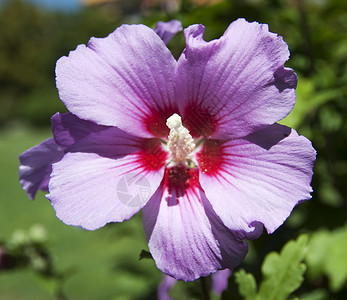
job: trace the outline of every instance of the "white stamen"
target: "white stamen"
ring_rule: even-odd
[[[182,124],[181,118],[178,114],[174,114],[168,118],[166,124],[170,128],[170,133],[168,137],[169,140],[167,145],[170,153],[170,157],[173,163],[178,164],[186,162],[192,152],[196,146],[192,137],[189,132]]]

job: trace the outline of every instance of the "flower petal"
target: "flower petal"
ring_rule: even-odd
[[[102,131],[110,127],[106,126],[98,125],[94,123],[89,121],[83,120],[74,115],[70,113],[65,113],[63,114],[57,113],[51,117],[52,128],[53,134],[56,142],[60,145],[66,147],[73,145],[77,141],[90,134],[90,133]]]
[[[184,30],[186,41],[186,48],[179,60],[175,79],[179,109],[187,127],[194,136],[202,135],[215,138],[236,137],[243,137],[267,125],[273,124],[286,116],[293,108],[295,101],[295,89],[297,81],[297,77],[293,70],[283,67],[289,56],[288,46],[282,38],[268,31],[268,26],[254,22],[250,24],[243,19],[239,19],[231,24],[220,39],[207,42],[203,40],[204,27],[200,25],[193,25]]]
[[[142,165],[148,171],[157,170],[165,166],[167,158],[167,153],[161,147],[161,143],[159,139],[147,139],[134,136],[123,131],[116,127],[98,125],[89,121],[82,120],[70,113],[62,114],[57,113],[52,118],[52,126],[55,139],[59,144],[66,146],[66,152],[78,152],[95,153],[102,156],[114,159],[118,159],[127,155],[136,153],[140,156],[139,161],[142,161]]]
[[[227,227],[233,230],[243,230],[247,238],[257,238],[261,233],[260,223],[264,225],[269,233],[275,231],[287,218],[296,204],[303,200],[310,199],[312,171],[316,153],[308,139],[297,134],[295,130],[278,124],[274,124],[243,139],[236,139],[220,144],[207,144],[198,155],[197,159],[201,167],[200,180],[202,186],[213,207]],[[215,156],[219,156],[218,160]]]
[[[61,161],[53,165],[53,169],[49,186],[50,194],[46,196],[50,201],[56,212],[58,218],[68,225],[81,226],[88,230],[94,230],[101,227],[110,222],[120,222],[130,218],[142,208],[159,185],[163,177],[163,173],[161,169],[156,171],[146,172],[141,164],[138,153],[126,156],[120,159],[113,159],[100,156],[94,153],[67,153]]]
[[[164,42],[166,45],[171,39],[171,38],[183,29],[182,26],[181,22],[177,20],[170,20],[172,21],[165,22],[161,22],[161,21],[157,23],[155,28],[154,30],[158,35]]]
[[[63,157],[64,153],[64,148],[56,144],[53,138],[49,138],[41,143],[27,150],[19,156],[20,163],[19,170],[19,180],[23,188],[26,192],[30,199],[34,199],[35,196],[38,190],[47,190],[48,187],[49,177],[52,170],[52,163],[59,161]]]
[[[60,58],[57,63],[56,70],[56,81],[60,97],[68,109],[79,118],[91,121],[101,125],[117,126],[121,129],[138,136],[151,137],[156,134],[151,127],[153,123],[158,122],[164,128],[166,119],[161,122],[161,116],[177,111],[175,102],[173,78],[176,66],[176,62],[171,53],[165,46],[163,42],[153,30],[143,25],[123,25],[105,38],[91,38],[87,46],[79,45],[75,51],[70,52],[69,56]]]
[[[53,132],[55,139],[60,145],[64,145],[66,148],[66,152],[82,152],[93,153],[110,158],[119,158],[129,154],[132,154],[141,150],[150,148],[152,152],[156,149],[156,155],[162,155],[162,160],[165,161],[164,153],[159,146],[161,142],[157,139],[147,139],[136,137],[125,132],[116,127],[98,125],[92,122],[80,119],[71,113],[61,114],[57,113],[51,118]]]
[[[247,251],[247,244],[241,240],[237,232],[233,232],[226,228],[214,211],[199,186],[194,184],[185,190],[175,181],[170,181],[171,174],[166,170],[165,178],[161,185],[143,209],[143,222],[150,251],[159,269],[165,273],[179,280],[190,281],[227,267],[232,268],[241,262]],[[192,177],[197,176],[197,170],[195,174],[191,174]],[[197,177],[193,180],[198,184]],[[179,180],[183,177],[179,175]]]

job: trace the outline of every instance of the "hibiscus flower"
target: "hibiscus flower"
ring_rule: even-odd
[[[266,25],[239,19],[231,24],[221,38],[207,42],[203,38],[204,26],[192,25],[184,30],[186,46],[179,59],[175,59],[165,44],[180,28],[179,23],[161,24],[155,31],[143,25],[123,25],[105,38],[92,38],[87,45],[80,45],[66,57],[59,58],[56,68],[56,80],[59,96],[70,113],[53,115],[52,122],[54,138],[44,142],[57,147],[58,151],[44,151],[39,160],[36,156],[43,144],[21,155],[20,179],[24,189],[33,197],[38,189],[43,187],[44,175],[51,171],[47,197],[56,211],[57,217],[67,224],[94,230],[110,222],[121,222],[130,218],[142,209],[143,223],[149,249],[159,269],[177,279],[190,281],[218,270],[237,266],[248,252],[245,240],[259,237],[264,227],[268,233],[274,232],[287,218],[296,204],[310,198],[312,171],[316,153],[309,141],[294,130],[276,123],[289,114],[295,103],[296,73],[283,65],[289,57],[288,47],[281,37],[269,31]],[[48,161],[48,167],[42,172],[36,171],[44,165],[43,161]]]

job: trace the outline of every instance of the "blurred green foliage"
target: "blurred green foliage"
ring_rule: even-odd
[[[247,271],[238,271],[236,278],[240,285],[240,290],[234,279],[230,280],[230,289],[223,294],[222,299],[243,299],[242,295],[252,299],[262,293],[262,286],[269,290],[276,280],[265,281],[282,270],[276,268],[278,260],[284,260],[282,266],[289,268],[292,261],[297,276],[296,281],[286,295],[296,289],[295,295],[304,300],[347,299],[346,231],[347,193],[347,43],[347,0],[226,0],[210,5],[197,5],[189,0],[182,0],[178,10],[170,11],[154,7],[144,10],[127,7],[123,14],[116,11],[87,7],[75,12],[68,13],[44,11],[24,0],[8,0],[0,7],[0,145],[1,165],[5,172],[1,172],[0,240],[4,240],[1,247],[7,247],[5,239],[11,239],[10,231],[28,227],[40,219],[48,232],[48,246],[45,251],[52,252],[52,261],[58,261],[57,270],[75,269],[64,281],[64,293],[74,299],[123,299],[154,299],[160,276],[151,259],[138,261],[138,255],[146,246],[139,216],[123,224],[109,225],[104,229],[91,233],[79,231],[61,224],[55,218],[54,213],[42,196],[34,207],[20,202],[26,199],[23,191],[20,195],[17,179],[18,154],[50,135],[47,130],[42,131],[38,126],[48,127],[50,116],[57,111],[64,112],[65,108],[59,99],[55,86],[54,75],[55,61],[82,43],[87,43],[91,36],[104,37],[122,23],[144,23],[152,27],[160,20],[180,19],[185,27],[197,22],[206,25],[205,40],[219,38],[231,22],[239,17],[268,24],[271,31],[283,36],[291,52],[291,57],[286,66],[294,69],[298,73],[297,102],[291,114],[280,122],[293,128],[310,139],[318,153],[313,182],[313,199],[297,206],[286,223],[271,236],[265,234],[259,239],[250,243],[250,252],[242,266]],[[35,289],[35,281],[17,270],[11,270],[15,273],[0,274],[0,286],[5,291],[0,296],[10,300],[9,291],[11,284],[25,285],[33,296],[12,292],[20,299],[54,299],[60,296]],[[309,236],[304,263],[308,266],[302,284],[297,290],[303,271],[300,255],[290,258],[284,252],[267,256],[270,251],[279,251],[288,240],[297,238],[303,232]],[[200,299],[198,282],[187,284],[177,283],[171,294],[181,299]],[[183,34],[178,34],[168,44],[177,59],[184,47]],[[46,283],[49,291],[57,291],[56,283]],[[71,250],[81,253],[78,263]],[[302,247],[300,239],[290,247]],[[271,265],[270,274],[264,269]],[[9,131],[8,126],[18,124]],[[29,124],[29,129],[22,129]],[[260,289],[256,289],[258,281]]]
[[[59,99],[55,86],[55,63],[61,56],[66,55],[79,44],[88,42],[91,36],[103,37],[113,31],[121,22],[117,16],[95,13],[94,9],[87,9],[69,14],[56,12],[43,11],[29,2],[20,0],[8,0],[1,6],[0,13],[0,88],[1,92],[0,99],[1,106],[0,115],[0,125],[14,119],[25,120],[35,125],[48,126],[50,117],[57,111],[65,112],[65,108]]]
[[[347,224],[344,227],[335,229],[334,231],[320,230],[313,234],[308,247],[307,259],[306,259],[308,266],[308,274],[313,281],[323,276],[327,276],[329,281],[329,286],[332,291],[336,292],[341,290],[346,286],[347,274]]]

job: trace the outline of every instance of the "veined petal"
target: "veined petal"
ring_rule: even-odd
[[[116,158],[137,152],[153,139],[146,139],[134,136],[123,131],[116,127],[98,125],[92,122],[81,119],[70,113],[62,114],[56,113],[51,119],[54,137],[57,143],[66,147],[67,152],[85,152],[94,153],[111,158]],[[159,144],[159,140],[157,140],[156,144]]]
[[[69,56],[60,58],[57,63],[56,70],[56,80],[60,98],[71,112],[80,118],[94,122],[101,125],[116,126],[129,133],[144,137],[150,137],[162,135],[157,131],[166,130],[165,122],[168,117],[177,111],[175,101],[173,78],[176,66],[176,62],[171,53],[166,47],[163,42],[153,30],[143,25],[123,25],[105,38],[91,38],[87,46],[79,45],[75,51],[70,52]]]
[[[227,267],[232,268],[239,264],[247,252],[247,244],[241,240],[237,232],[233,232],[227,229],[215,212],[199,186],[198,179],[198,171],[194,169],[183,171],[176,167],[166,170],[164,181],[143,209],[143,222],[150,251],[159,269],[165,273],[179,280],[190,281]]]
[[[98,125],[89,121],[82,120],[70,113],[62,114],[57,113],[52,118],[52,127],[55,139],[60,145],[64,145],[66,152],[78,152],[95,153],[101,156],[116,159],[132,154],[142,155],[142,165],[147,171],[157,170],[163,167],[167,158],[167,154],[162,150],[160,139],[147,139],[134,136],[116,127]]]
[[[244,230],[246,238],[256,238],[262,233],[259,224],[263,224],[269,233],[274,232],[285,220],[290,214],[295,205],[304,200],[310,199],[312,171],[316,153],[308,139],[297,134],[295,130],[278,124],[274,124],[242,139],[236,139],[223,143],[207,143],[198,155],[198,161],[201,168],[200,177],[201,184],[214,209],[228,228],[235,230]]]
[[[56,142],[60,145],[66,147],[73,145],[77,141],[90,134],[102,131],[109,128],[108,126],[97,125],[97,124],[89,121],[83,120],[74,115],[70,113],[65,113],[63,114],[57,113],[51,117],[52,128],[53,134]]]
[[[182,26],[181,22],[177,20],[170,20],[172,21],[164,22],[158,22],[154,30],[158,35],[164,42],[166,45],[171,39],[171,38],[183,29]]]
[[[76,152],[95,153],[101,156],[113,159],[118,159],[130,155],[136,155],[137,159],[136,160],[141,168],[147,172],[156,171],[164,167],[168,156],[167,152],[163,150],[159,139],[146,139],[133,136],[123,131],[116,127],[110,127],[102,131],[91,133],[87,136],[79,140],[71,146],[67,148],[67,152]]]
[[[267,125],[273,124],[288,115],[295,103],[295,89],[298,78],[292,69],[284,68],[284,64],[289,57],[289,51],[287,45],[282,38],[273,33],[269,32],[267,24],[249,23],[243,19],[239,19],[231,24],[220,39],[207,42],[203,40],[204,27],[200,25],[193,25],[184,30],[186,41],[186,48],[178,61],[178,65],[175,77],[178,103],[180,112],[186,126],[194,136],[204,136],[216,138],[230,137],[235,138],[245,136]]]
[[[116,159],[101,156],[94,153],[85,153],[77,152],[75,153],[67,153],[61,161],[53,165],[53,169],[49,186],[50,194],[46,196],[50,201],[56,212],[58,218],[68,225],[80,226],[88,230],[94,230],[101,227],[110,222],[120,222],[130,218],[136,213],[145,205],[149,198],[158,187],[163,177],[163,169],[148,171],[143,164],[146,155],[140,153],[136,153]]]
[[[22,187],[26,192],[30,199],[34,199],[35,196],[38,190],[47,190],[51,171],[52,171],[52,163],[59,161],[63,157],[64,153],[64,148],[56,144],[54,138],[49,138],[41,143],[27,150],[19,156],[20,163],[19,170],[19,177]]]

